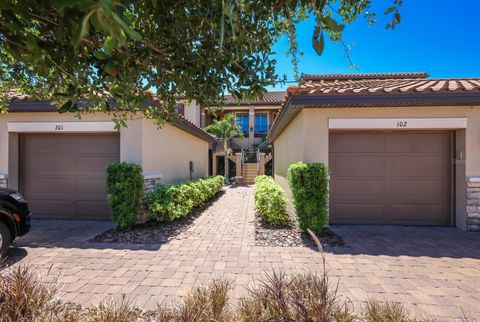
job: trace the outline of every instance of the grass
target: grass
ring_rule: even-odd
[[[265,279],[249,289],[248,295],[243,298],[235,305],[229,300],[230,282],[222,279],[213,280],[208,284],[194,288],[190,293],[174,306],[158,305],[157,310],[145,311],[134,306],[124,298],[114,302],[107,302],[85,308],[71,303],[61,301],[56,283],[49,284],[43,283],[40,277],[27,265],[2,270],[0,278],[0,321],[13,322],[35,321],[98,322],[161,321],[183,322],[206,321],[216,322],[251,321],[317,321],[328,322],[332,321],[373,322],[408,322],[435,321],[427,317],[415,317],[398,303],[369,301],[360,312],[354,311],[350,302],[342,302],[337,295],[336,288],[332,288],[327,275],[308,273],[293,275],[275,272],[267,274]]]

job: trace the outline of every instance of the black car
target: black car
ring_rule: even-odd
[[[17,238],[26,234],[30,228],[30,219],[31,215],[26,201],[25,201],[20,193],[12,189],[0,188],[0,257],[2,257],[6,254],[11,243]]]

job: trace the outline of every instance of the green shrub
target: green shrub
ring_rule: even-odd
[[[299,225],[302,230],[310,229],[315,232],[319,232],[323,228],[328,225],[329,220],[328,215],[328,171],[326,165],[319,163],[306,163],[300,162],[295,164],[290,165],[287,175],[287,180],[292,191],[296,214]]]
[[[147,203],[146,207],[148,212],[151,217],[158,221],[171,221],[188,216],[193,208],[203,205],[217,194],[222,189],[224,180],[222,176],[203,178],[183,183],[161,185],[147,196]]]
[[[107,183],[108,201],[112,208],[113,217],[119,229],[126,229],[132,226],[136,223],[136,219],[143,201],[144,195],[144,181],[142,168],[139,165],[130,163],[123,162],[110,164],[107,169]]]
[[[288,220],[288,216],[286,213],[287,200],[284,192],[280,185],[274,181],[272,177],[262,175],[264,176],[258,176],[255,180],[255,184],[254,195],[256,208],[262,220],[275,225],[280,225],[285,224]]]

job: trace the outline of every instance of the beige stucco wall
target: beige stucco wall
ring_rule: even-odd
[[[349,108],[303,109],[289,125],[274,141],[274,171],[276,179],[289,194],[290,192],[286,179],[286,174],[289,165],[300,160],[307,162],[321,162],[328,165],[328,144],[329,136],[328,119],[333,118],[413,118],[458,117],[467,118],[467,128],[463,130],[457,130],[456,152],[462,152],[464,160],[457,162],[455,171],[457,179],[456,189],[457,203],[457,227],[464,228],[465,219],[465,176],[480,176],[480,106],[451,107],[415,107],[373,108]]]
[[[466,176],[476,176],[480,175],[480,131],[480,127],[476,125],[480,123],[480,107],[411,107],[409,108],[343,108],[321,109],[304,109],[301,114],[304,126],[303,136],[304,152],[304,160],[308,162],[323,162],[328,164],[328,120],[331,118],[396,118],[423,117],[427,118],[442,117],[467,117],[468,123],[465,135],[466,137]]]
[[[161,173],[163,183],[171,183],[178,182],[190,179],[189,161],[194,161],[194,169],[193,178],[196,178],[208,175],[208,142],[198,138],[182,130],[168,124],[159,130],[150,120],[141,120],[143,123],[143,167],[145,173]]]
[[[200,107],[197,103],[195,99],[190,101],[184,100],[183,103],[185,104],[185,108],[184,112],[185,112],[184,116],[194,124],[199,127],[201,127],[201,114]]]
[[[162,174],[162,182],[168,183],[190,179],[189,164],[190,159],[195,162],[193,177],[208,176],[208,143],[182,130],[170,125],[166,125],[161,129],[157,129],[151,121],[144,119],[139,119],[134,121],[129,121],[128,126],[120,130],[120,155],[121,161],[133,162],[142,165],[146,174]],[[56,112],[46,112],[44,113],[10,113],[0,116],[0,174],[9,174],[9,186],[16,188],[18,172],[16,165],[18,156],[12,155],[19,152],[15,147],[18,135],[14,133],[8,134],[7,122],[68,122],[91,121],[111,121],[112,116],[104,113],[82,115],[81,119],[76,118],[73,114],[60,114]]]
[[[466,158],[465,171],[467,176],[480,176],[480,125],[480,107],[416,107],[402,108],[397,107],[393,108],[353,108],[303,109],[284,131],[274,140],[275,152],[275,173],[282,176],[287,172],[284,164],[288,159],[289,150],[284,147],[295,148],[295,144],[303,146],[300,157],[305,162],[322,162],[328,165],[328,119],[333,118],[378,118],[441,117],[467,117],[468,125],[465,132],[466,140],[464,157]],[[298,126],[299,122],[303,126]],[[295,139],[294,144],[291,139]]]
[[[291,197],[291,192],[288,186],[287,179],[287,172],[289,165],[304,160],[304,146],[303,142],[304,134],[304,125],[303,110],[297,116],[274,142],[274,169],[275,179],[283,188],[289,197]]]
[[[0,115],[0,173],[8,173],[9,167],[9,145],[8,122],[53,122],[57,121],[62,122],[75,121],[73,122],[84,121],[110,121],[112,117],[106,114],[102,113],[82,115],[82,119],[79,119],[72,114],[62,114],[55,112],[48,112],[43,113],[9,113]],[[11,150],[14,147],[10,147]]]

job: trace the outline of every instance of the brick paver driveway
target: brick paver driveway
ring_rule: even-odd
[[[152,308],[156,302],[169,301],[182,295],[194,285],[207,281],[215,276],[223,276],[234,281],[233,297],[237,298],[246,293],[245,287],[264,275],[264,270],[277,269],[289,272],[322,270],[322,255],[316,251],[305,247],[265,247],[255,246],[254,235],[254,207],[251,187],[232,187],[198,218],[190,228],[176,238],[163,245],[128,245],[88,243],[86,238],[110,227],[111,223],[37,221],[30,236],[17,242],[17,246],[13,250],[13,261],[20,263],[29,263],[45,274],[51,272],[46,280],[60,279],[64,299],[86,304],[126,294],[138,305]],[[427,313],[445,320],[452,320],[461,316],[461,307],[468,314],[480,317],[480,234],[468,233],[449,228],[425,228],[369,226],[342,226],[334,228],[345,240],[349,247],[326,249],[326,263],[331,282],[335,283],[339,280],[339,294],[357,304],[370,298],[402,302],[411,309]],[[51,227],[58,227],[58,234]]]

